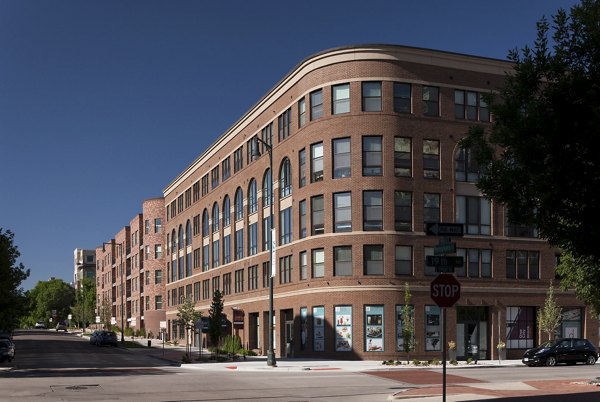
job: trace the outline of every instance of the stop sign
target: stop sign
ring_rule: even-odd
[[[445,274],[441,273],[431,283],[431,299],[440,307],[452,307],[460,298],[460,284],[454,276],[450,274]]]

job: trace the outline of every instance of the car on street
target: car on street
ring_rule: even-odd
[[[545,342],[538,347],[527,350],[523,355],[522,362],[528,366],[544,365],[549,366],[554,366],[559,363],[574,364],[581,362],[590,365],[595,364],[598,359],[598,352],[591,342],[586,339],[578,338],[560,338]]]
[[[102,330],[97,330],[92,333],[90,339],[90,343],[99,346],[110,345],[116,347],[118,346],[116,333],[112,331]]]
[[[2,362],[6,361],[11,362],[14,357],[15,353],[15,348],[13,343],[9,340],[5,338],[1,338],[3,339],[0,339],[0,362]]]
[[[57,323],[56,327],[56,331],[61,331],[68,332],[67,326],[67,322],[63,321],[61,321]]]
[[[37,321],[35,325],[35,328],[38,329],[46,329],[47,327],[45,322],[43,321]]]

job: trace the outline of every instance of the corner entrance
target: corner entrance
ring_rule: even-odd
[[[484,306],[466,307],[468,306],[457,306],[457,360],[466,360],[470,358],[476,360],[489,359],[488,332],[488,318],[489,316],[488,307]]]

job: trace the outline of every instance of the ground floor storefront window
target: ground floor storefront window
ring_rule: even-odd
[[[534,347],[535,335],[535,328],[536,316],[535,307],[515,307],[511,306],[506,308],[506,345],[507,349],[526,349]]]

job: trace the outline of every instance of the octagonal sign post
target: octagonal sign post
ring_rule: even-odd
[[[461,289],[460,284],[454,276],[450,274],[441,273],[431,283],[431,299],[440,307],[446,307],[444,308],[452,307],[460,298],[460,291]]]

